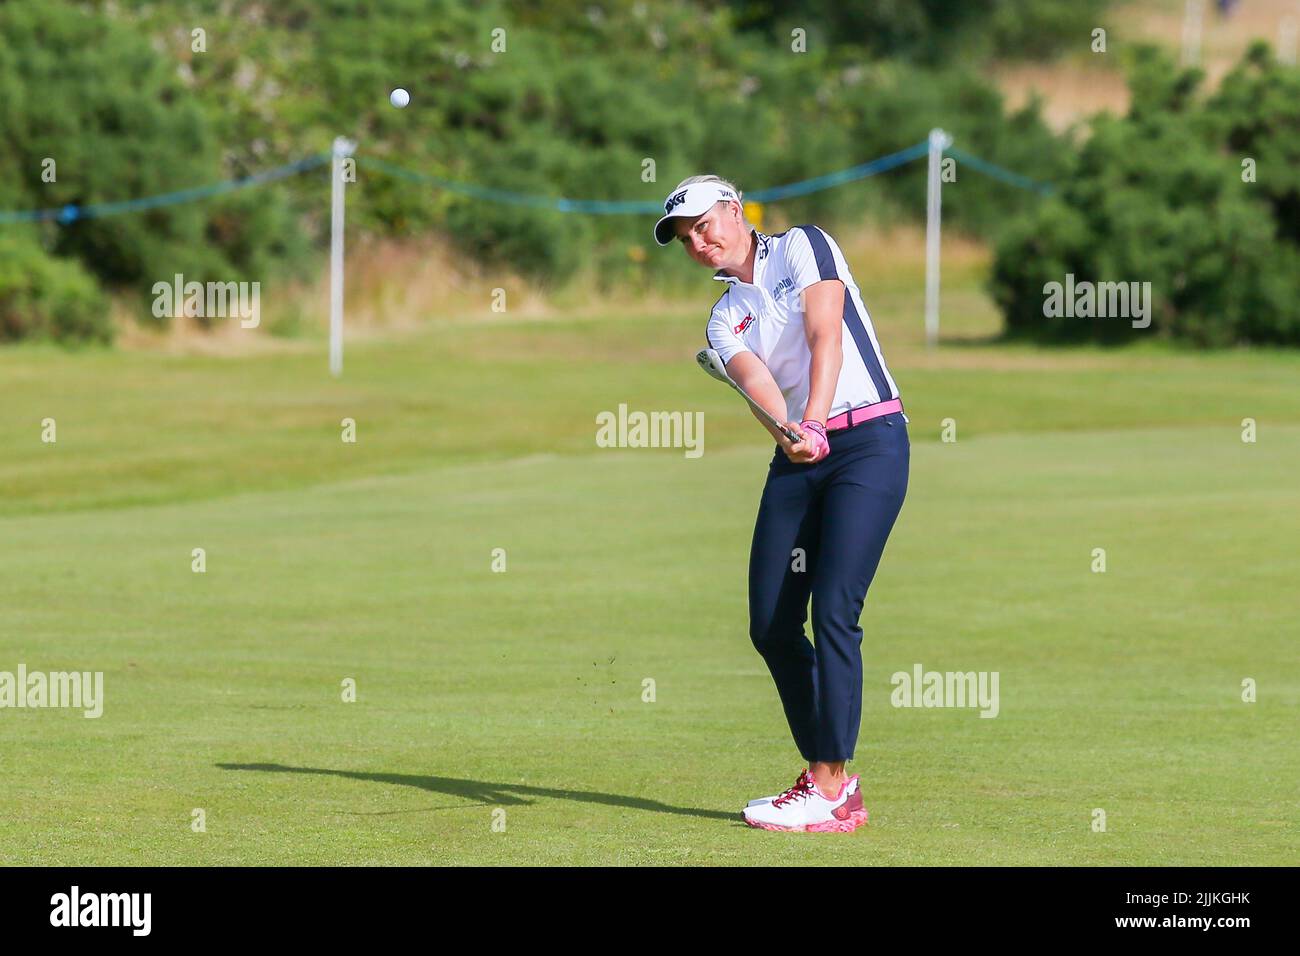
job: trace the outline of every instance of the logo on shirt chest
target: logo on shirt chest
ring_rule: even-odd
[[[793,288],[793,280],[787,277],[781,280],[773,290],[772,295],[774,302],[778,302]]]
[[[743,320],[739,324],[734,327],[733,331],[737,334],[743,333],[754,321],[754,316],[751,314],[747,314]]]

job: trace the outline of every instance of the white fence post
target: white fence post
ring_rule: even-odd
[[[331,229],[330,286],[330,339],[329,358],[330,374],[336,377],[342,373],[343,345],[344,231],[344,191],[343,170],[344,160],[355,150],[356,144],[343,137],[335,137],[332,148]]]
[[[926,284],[925,323],[927,347],[937,345],[939,330],[940,246],[941,211],[941,165],[943,151],[952,144],[952,138],[941,129],[931,129],[929,136],[926,243]]]

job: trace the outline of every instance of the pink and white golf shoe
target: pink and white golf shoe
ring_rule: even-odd
[[[805,769],[792,787],[781,794],[762,802],[751,802],[742,812],[745,823],[752,827],[770,830],[798,832],[850,832],[868,821],[868,812],[864,806],[859,787],[859,778],[856,774],[847,779],[834,799],[825,798],[816,786],[811,774]]]

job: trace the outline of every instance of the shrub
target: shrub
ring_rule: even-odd
[[[109,343],[114,335],[108,313],[108,302],[91,275],[75,261],[51,257],[29,236],[12,233],[0,234],[0,340],[41,339],[70,343],[89,342]]]
[[[1099,117],[1056,197],[1013,222],[997,245],[991,288],[1005,315],[1008,334],[1053,341],[1125,342],[1151,333],[1208,347],[1254,341],[1300,344],[1300,320],[1294,303],[1300,298],[1297,246],[1287,238],[1295,220],[1280,221],[1294,201],[1294,170],[1270,168],[1271,189],[1243,181],[1240,152],[1230,140],[1250,140],[1260,155],[1277,160],[1277,141],[1293,141],[1286,128],[1294,109],[1274,99],[1262,110],[1259,97],[1244,96],[1241,68],[1227,90],[1207,105],[1196,98],[1199,73],[1178,70],[1161,55],[1147,49],[1136,63],[1132,80],[1134,105],[1125,118]],[[1151,283],[1151,330],[1136,328],[1123,317],[1090,319],[1044,315],[1047,283],[1065,283],[1069,274],[1075,281]],[[1275,83],[1262,72],[1256,82]]]

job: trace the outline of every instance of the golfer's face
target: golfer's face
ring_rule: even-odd
[[[674,226],[678,239],[686,248],[691,258],[702,265],[717,269],[728,258],[737,245],[740,238],[739,222],[733,213],[730,202],[718,202],[708,211],[693,219],[682,218],[674,221]]]

